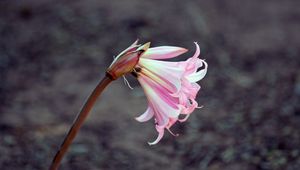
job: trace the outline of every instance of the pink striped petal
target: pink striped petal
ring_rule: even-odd
[[[169,46],[161,46],[159,47],[154,47],[149,49],[143,54],[141,58],[154,59],[164,59],[173,58],[178,56],[188,51],[187,49],[179,47]]]
[[[142,69],[142,71],[145,71],[145,74],[164,86],[168,88],[167,89],[173,92],[178,92],[181,87],[181,79],[184,73],[184,71],[182,68],[178,67],[172,67],[167,64],[168,62],[154,60],[141,58],[139,62],[139,66],[140,66],[145,69]]]
[[[176,104],[174,99],[172,99],[170,95],[168,97],[168,93],[159,88],[155,82],[148,77],[146,76],[142,76],[142,75],[138,77],[138,80],[143,88],[145,93],[148,100],[151,104],[150,107],[152,107],[155,116],[160,115],[167,115],[165,116],[170,117],[177,118],[180,113],[180,109]],[[161,125],[163,124],[158,124]]]

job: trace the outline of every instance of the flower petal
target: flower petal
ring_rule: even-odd
[[[188,51],[187,49],[179,47],[169,46],[159,46],[161,47],[156,47],[150,48],[143,54],[142,58],[155,59],[164,59],[173,58],[182,54]]]
[[[200,48],[197,42],[194,42],[194,43],[196,46],[196,51],[192,58],[198,58],[198,57],[200,54]]]
[[[151,142],[148,142],[149,145],[154,145],[158,143],[162,138],[164,135],[164,128],[162,128],[158,126],[156,126],[156,130],[158,131],[158,136],[155,141]]]
[[[160,89],[158,89],[159,86],[150,78],[146,76],[141,74],[138,78],[138,80],[143,88],[149,103],[153,110],[156,118],[160,116],[177,118],[181,111],[181,108],[178,107],[175,102],[179,102],[171,98],[172,96],[170,95],[168,96],[167,92],[164,92]],[[162,123],[158,122],[158,125],[163,126],[165,126],[165,124],[160,124]]]
[[[197,72],[193,73],[188,76],[187,75],[187,79],[191,82],[196,82],[202,79],[203,79],[207,72],[208,65],[207,64],[203,59],[202,61],[204,64],[204,68],[201,70]]]
[[[149,120],[153,117],[154,113],[152,108],[148,106],[147,110],[141,115],[135,118],[137,121],[141,122],[145,122]]]
[[[138,65],[142,67],[142,72],[143,72],[157,82],[165,87],[172,92],[178,92],[181,87],[181,79],[184,73],[184,69],[183,69],[179,67],[173,67],[168,65],[169,62],[153,60],[151,59],[147,59],[141,58]]]

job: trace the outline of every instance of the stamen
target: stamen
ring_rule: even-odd
[[[170,134],[176,137],[180,135],[177,133],[178,134],[174,134],[169,128],[165,128],[169,131]]]
[[[199,109],[205,107],[202,105],[195,108]]]
[[[132,91],[133,89],[132,87],[129,83],[129,82],[123,74],[123,78],[125,85],[127,85]]]

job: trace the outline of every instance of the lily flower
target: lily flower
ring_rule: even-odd
[[[138,45],[136,41],[129,47],[119,54],[114,60],[107,70],[106,75],[98,84],[89,96],[87,100],[78,114],[69,131],[54,158],[50,166],[49,170],[57,170],[58,167],[63,157],[89,113],[96,101],[96,100],[107,86],[114,80],[128,73],[133,74],[139,81],[145,93],[148,100],[148,108],[143,114],[136,118],[137,121],[144,122],[149,120],[154,116],[158,137],[153,142],[149,142],[149,145],[157,144],[162,138],[166,129],[172,134],[173,134],[170,129],[172,125],[178,121],[182,122],[186,121],[189,116],[199,106],[195,99],[200,87],[196,82],[202,79],[206,74],[208,66],[206,62],[198,57],[200,54],[200,48],[196,42],[196,51],[194,55],[185,61],[176,62],[164,61],[164,59],[173,58],[187,52],[187,49],[179,47],[167,46],[163,46],[151,48],[149,42],[143,45]],[[178,117],[183,114],[185,117],[181,119]]]
[[[179,47],[168,46],[164,46],[149,48],[149,43],[139,47],[135,43],[130,47],[128,49],[134,48],[134,51],[138,51],[138,49],[145,49],[141,55],[136,55],[136,64],[131,72],[139,81],[144,91],[148,101],[148,108],[143,114],[136,118],[137,121],[144,122],[149,120],[154,117],[157,133],[158,131],[158,137],[153,142],[149,142],[149,145],[157,144],[163,137],[165,129],[174,135],[170,130],[171,126],[178,121],[182,122],[186,121],[189,116],[196,108],[200,108],[196,100],[195,100],[200,87],[196,82],[204,78],[206,74],[208,66],[206,62],[198,57],[200,54],[200,50],[199,46],[195,41],[196,49],[195,55],[185,61],[176,62],[164,61],[164,59],[168,59],[176,57],[188,51],[187,49]],[[181,119],[178,117],[183,114],[185,117]]]

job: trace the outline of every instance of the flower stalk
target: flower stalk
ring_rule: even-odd
[[[147,43],[143,45],[137,45],[137,40],[129,47],[118,55],[109,67],[106,72],[106,76],[101,80],[86,101],[81,110],[77,116],[71,127],[60,148],[56,154],[49,169],[50,170],[57,170],[58,167],[63,157],[64,156],[79,130],[83,124],[89,113],[95,103],[97,99],[108,84],[125,74],[132,72],[137,64],[141,55],[149,48],[150,44],[151,43]]]
[[[63,157],[67,151],[70,145],[74,139],[80,128],[83,124],[89,113],[95,103],[97,99],[101,94],[107,85],[111,83],[113,80],[109,74],[107,74],[98,84],[86,101],[81,110],[77,116],[70,129],[62,144],[60,148],[56,154],[49,169],[50,170],[57,170],[58,167]]]

